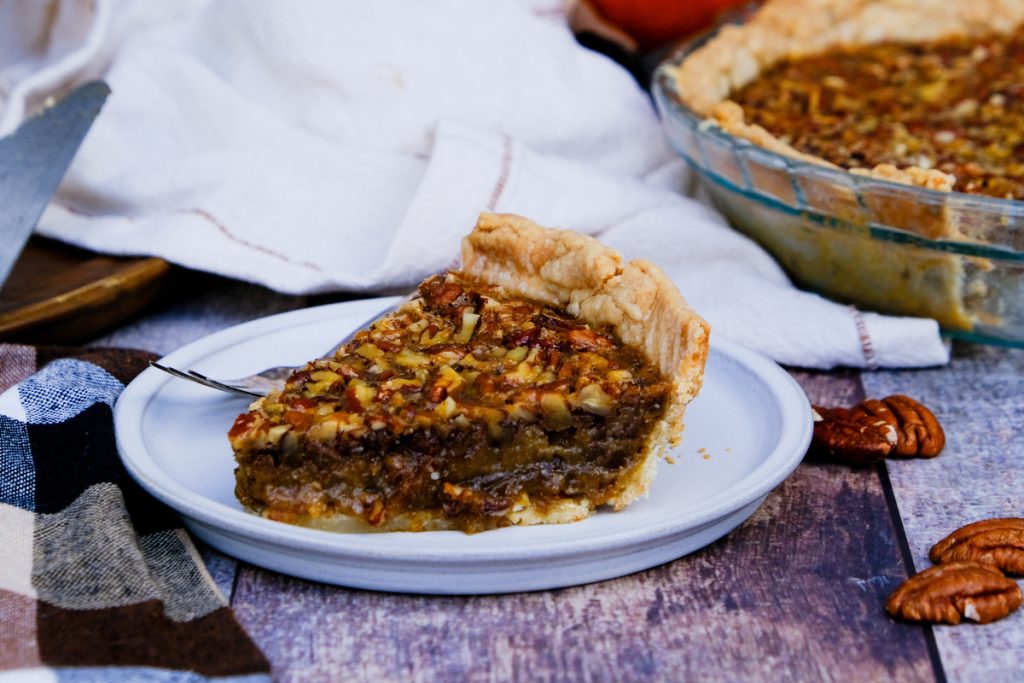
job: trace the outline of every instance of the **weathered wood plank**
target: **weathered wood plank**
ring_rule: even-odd
[[[721,541],[693,555],[641,574],[587,586],[521,595],[448,598],[382,594],[336,588],[290,578],[242,565],[233,604],[239,619],[270,658],[281,681],[340,680],[711,680],[935,680],[921,630],[906,629],[886,619],[882,606],[885,597],[906,575],[877,472],[824,465],[804,465],[774,493],[748,522]],[[815,400],[839,402],[860,396],[856,375],[797,374]]]
[[[1024,515],[1024,397],[1024,351],[957,344],[951,367],[920,371],[890,371],[863,375],[868,394],[879,397],[901,392],[921,400],[936,413],[948,436],[944,452],[932,460],[891,460],[887,466],[917,570],[931,566],[926,556],[931,545],[961,525],[984,518]],[[983,626],[936,627],[935,632],[944,667],[950,681],[1020,681],[1024,676],[1024,612],[1017,612],[1004,620]]]

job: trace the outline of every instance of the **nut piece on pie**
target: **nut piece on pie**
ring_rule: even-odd
[[[813,163],[844,168],[856,174],[938,190],[950,190],[1010,199],[1024,199],[1024,129],[1019,125],[1024,112],[1024,4],[1017,0],[975,0],[966,3],[943,0],[770,0],[748,24],[723,28],[719,35],[684,61],[676,72],[680,95],[697,112],[735,136],[745,138],[772,151]]]
[[[327,528],[358,530],[459,529],[471,533],[507,525],[569,522],[585,518],[601,505],[619,510],[644,494],[653,478],[657,457],[682,435],[684,407],[699,392],[708,348],[708,327],[658,268],[641,260],[622,264],[618,253],[579,233],[543,228],[520,216],[483,214],[473,232],[463,240],[463,270],[430,277],[419,286],[419,296],[360,332],[331,359],[313,361],[292,375],[284,390],[257,400],[228,433],[237,460],[236,495],[245,506],[275,520]]]

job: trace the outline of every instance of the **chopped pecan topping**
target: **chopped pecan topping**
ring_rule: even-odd
[[[558,496],[578,496],[597,506],[617,494],[615,478],[642,458],[644,439],[662,416],[671,384],[638,348],[624,345],[609,328],[592,327],[561,309],[511,297],[502,288],[468,282],[455,272],[426,279],[418,297],[356,334],[333,358],[313,361],[290,378],[283,391],[269,394],[237,421],[229,436],[240,464],[239,498],[252,508],[313,517],[341,513],[359,516],[372,525],[385,524],[411,510],[440,508],[464,531],[510,523],[506,513],[526,495],[537,507]]]
[[[937,564],[963,560],[970,560],[994,566],[1009,574],[1024,575],[1024,518],[999,518],[976,522],[960,528],[933,546],[929,555],[931,561]]]
[[[743,109],[746,122],[759,125],[802,152],[817,156],[846,169],[869,169],[881,164],[935,169],[954,176],[956,191],[1010,199],[1024,199],[1024,127],[1020,123],[1024,114],[1024,26],[998,35],[959,37],[923,44],[882,43],[781,60],[731,96]]]
[[[958,624],[965,618],[978,623],[986,623],[1000,619],[1019,608],[1024,598],[1018,585],[992,566],[970,561],[957,561],[932,567],[910,578],[898,587],[885,604],[890,615],[904,620],[954,624]]]
[[[425,300],[430,306],[437,307],[445,306],[455,302],[464,293],[464,289],[461,285],[441,280],[435,280],[424,284],[420,290]]]
[[[593,350],[603,348],[610,348],[611,344],[608,340],[590,329],[579,329],[570,331],[565,335],[569,345],[575,350]]]

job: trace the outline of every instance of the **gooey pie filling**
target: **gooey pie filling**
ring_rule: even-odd
[[[290,377],[284,390],[267,397],[239,416],[229,434],[238,461],[236,494],[244,505],[276,520],[303,523],[340,515],[356,518],[373,528],[453,528],[474,532],[510,524],[527,505],[541,514],[568,499],[594,508],[614,498],[643,461],[646,439],[663,416],[671,385],[637,349],[622,344],[609,329],[596,329],[558,309],[509,297],[500,289],[467,283],[455,272],[429,278],[420,287],[418,297],[355,336],[330,359],[314,361]]]

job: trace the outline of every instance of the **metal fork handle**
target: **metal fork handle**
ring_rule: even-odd
[[[267,369],[248,377],[226,380],[218,380],[192,370],[184,371],[150,360],[150,365],[175,377],[196,383],[206,387],[252,399],[262,397],[274,389],[280,389],[295,369],[294,367],[282,366]],[[379,312],[356,327],[333,347],[320,357],[322,359],[333,358],[338,350],[354,338],[357,333],[380,318],[396,310],[416,296],[417,291],[415,290],[393,305]]]
[[[169,374],[174,377],[206,386],[210,388],[251,398],[258,398],[262,395],[238,386],[231,385],[211,379],[193,371],[185,372],[172,367],[163,365],[156,361],[149,361],[150,366]]]

